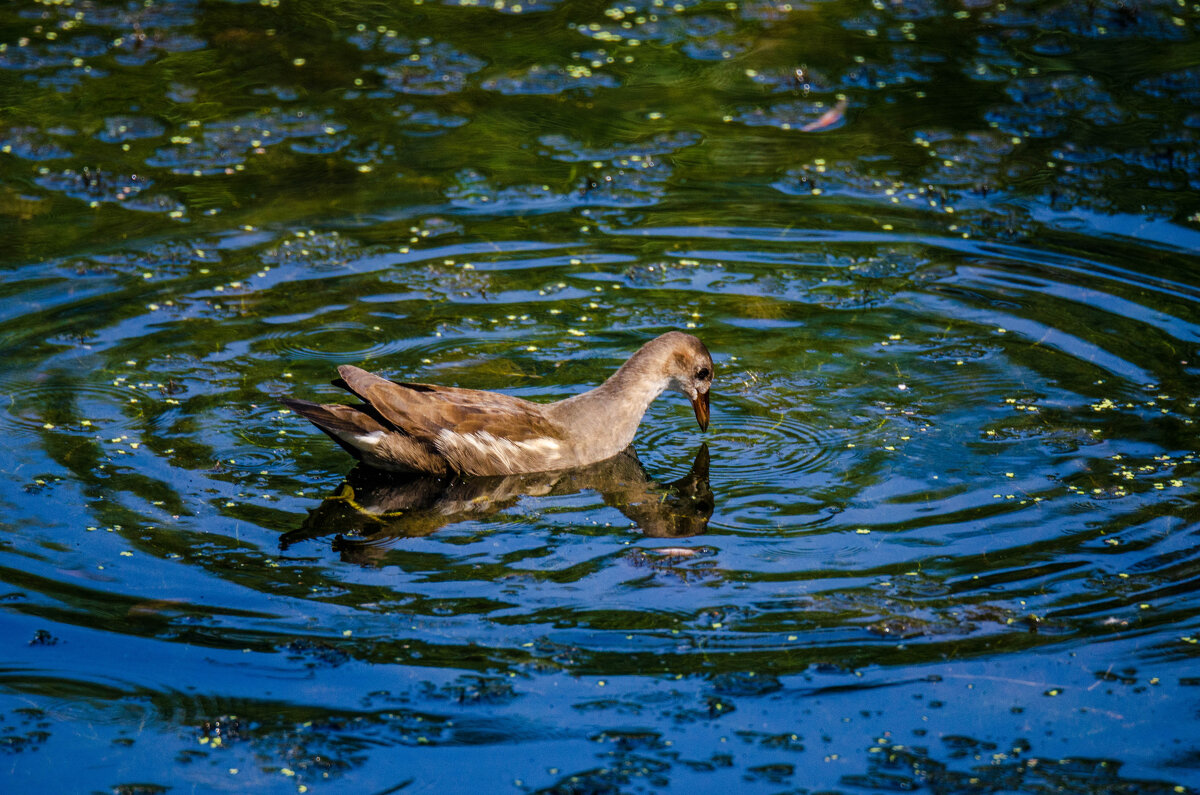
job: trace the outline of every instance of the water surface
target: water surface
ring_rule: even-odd
[[[0,440],[0,745],[12,791],[514,792],[829,791],[1196,792],[1200,787],[1200,482],[1195,419],[1200,395],[1200,6],[1179,2],[553,2],[97,2],[13,2],[0,9]],[[645,340],[674,327],[700,335],[717,360],[710,430],[700,434],[685,400],[669,394],[653,405],[629,455],[580,472],[480,483],[379,483],[276,398],[341,399],[328,381],[343,362],[397,377],[556,400],[596,385]]]

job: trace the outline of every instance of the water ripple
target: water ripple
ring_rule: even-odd
[[[265,337],[270,349],[288,358],[311,359],[338,362],[359,362],[370,359],[375,359],[404,348],[404,343],[393,340],[381,340],[382,332],[378,327],[370,327],[365,324],[352,322],[334,322],[322,324],[319,328],[277,330]]]
[[[714,473],[733,482],[750,483],[768,481],[775,483],[785,481],[790,477],[824,470],[856,434],[844,429],[821,427],[808,419],[801,410],[767,414],[721,411],[712,418],[713,428],[720,427],[720,434],[708,440],[713,460]],[[678,444],[667,439],[678,435],[679,428],[671,423],[660,423],[646,429],[639,442],[649,449]]]
[[[32,438],[46,431],[91,435],[99,433],[111,435],[130,431],[145,424],[142,414],[151,406],[151,397],[147,389],[156,389],[155,384],[139,384],[122,377],[108,383],[84,382],[73,376],[58,374],[24,380],[9,376],[0,381],[0,393],[5,395],[5,409],[0,415],[0,425],[6,432]]]

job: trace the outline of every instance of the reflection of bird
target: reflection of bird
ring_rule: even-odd
[[[411,383],[395,383],[351,365],[339,366],[340,378],[332,382],[364,401],[358,405],[323,404],[282,397],[283,403],[305,417],[364,464],[388,471],[432,474],[505,475],[579,467],[612,457],[630,444],[649,404],[667,388],[675,388],[690,399],[701,429],[707,429],[713,364],[709,352],[696,336],[671,331],[646,343],[602,385],[581,394],[551,404],[538,404],[500,393]]]
[[[279,545],[284,549],[305,539],[335,535],[334,546],[348,556],[366,560],[398,538],[427,535],[446,525],[490,516],[514,505],[524,496],[569,495],[586,489],[598,492],[604,503],[624,513],[646,536],[676,538],[703,534],[716,504],[709,483],[709,452],[703,444],[688,475],[664,485],[649,478],[631,447],[601,462],[584,467],[552,472],[486,477],[470,477],[450,480],[428,476],[394,477],[363,467],[356,467],[341,488],[311,512],[301,527],[282,535]]]

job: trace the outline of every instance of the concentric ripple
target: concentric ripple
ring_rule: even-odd
[[[221,449],[213,452],[212,459],[215,466],[241,472],[261,474],[288,469],[294,465],[283,447],[266,448],[255,446],[242,446]]]
[[[778,484],[792,477],[829,470],[839,454],[858,434],[843,428],[819,427],[799,411],[784,411],[779,413],[749,412],[741,406],[731,409],[721,405],[726,399],[718,394],[707,441],[712,458],[711,468],[714,478],[747,484],[756,483]],[[679,444],[680,427],[673,421],[647,423],[639,435],[638,445],[648,451]],[[642,457],[649,458],[652,453],[644,452]]]
[[[4,410],[0,412],[0,428],[5,433],[26,437],[33,437],[47,432],[62,433],[74,432],[85,435],[123,433],[145,423],[142,416],[150,401],[146,390],[122,377],[111,383],[82,382],[74,378],[50,376],[23,380],[12,378],[0,379],[0,394],[4,395]]]
[[[400,341],[383,339],[384,335],[380,328],[352,322],[335,322],[308,329],[287,329],[273,332],[267,336],[270,348],[283,357],[299,359],[311,359],[342,362],[372,359],[381,357],[402,349],[405,345]]]

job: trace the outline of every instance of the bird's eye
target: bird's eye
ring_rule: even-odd
[[[710,376],[710,370],[706,367],[700,367],[696,372],[695,377],[699,380],[707,380]]]

